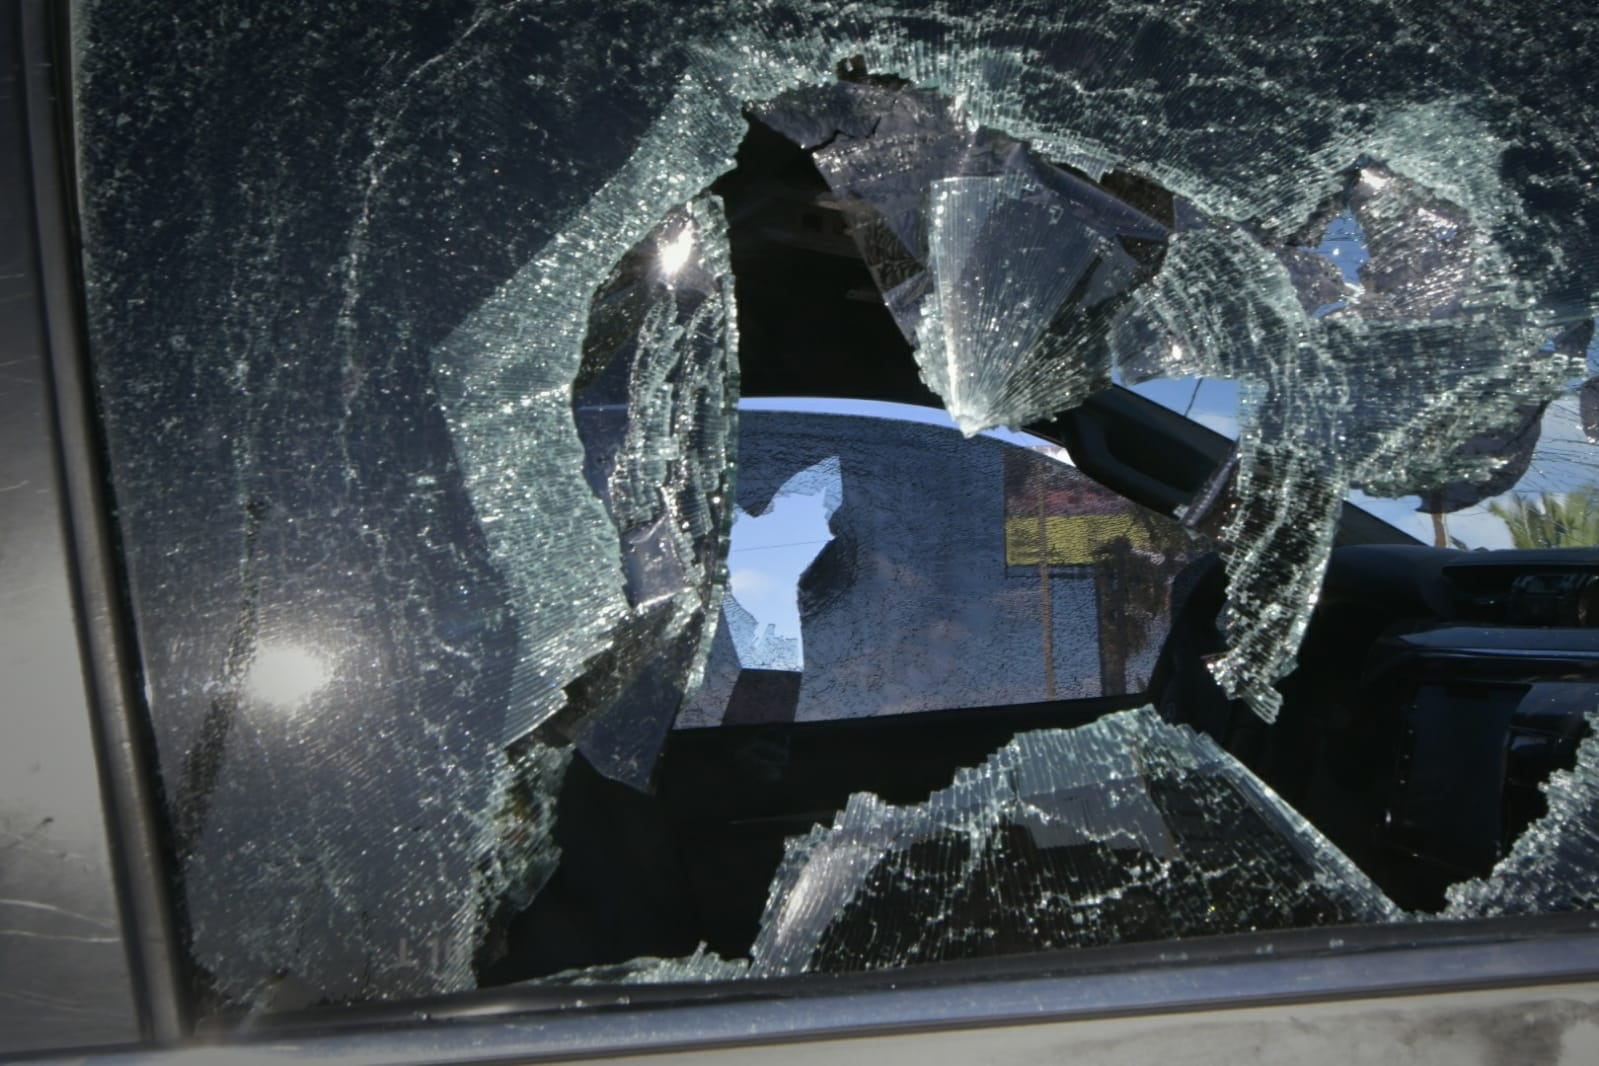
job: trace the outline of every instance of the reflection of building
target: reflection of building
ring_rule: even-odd
[[[1129,677],[1145,676],[1164,629],[1164,590],[1170,573],[1151,552],[1156,521],[1056,459],[990,438],[966,439],[952,429],[890,418],[750,411],[741,414],[737,503],[750,514],[761,514],[794,473],[838,456],[843,496],[828,523],[833,537],[798,582],[805,668],[796,691],[747,682],[723,619],[700,692],[689,698],[679,725],[710,725],[726,720],[805,720],[1033,702],[1122,692]],[[1136,609],[1114,622],[1116,634],[1136,624],[1144,643],[1134,650],[1102,655],[1105,553],[1124,549],[1117,574],[1135,565],[1148,571],[1163,595],[1156,617]],[[1039,494],[1051,564],[1041,576],[1038,563]],[[1032,541],[1015,520],[1031,517]],[[1024,498],[1034,510],[1017,512]],[[1105,662],[1116,670],[1108,684]]]

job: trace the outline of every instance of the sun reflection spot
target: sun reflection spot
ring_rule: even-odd
[[[286,711],[296,709],[330,681],[330,666],[321,656],[303,646],[284,644],[264,644],[259,646],[245,678],[243,688],[245,695],[252,700]]]
[[[686,264],[693,248],[694,235],[692,226],[685,225],[676,236],[659,247],[659,265],[664,275],[669,279],[675,276]]]

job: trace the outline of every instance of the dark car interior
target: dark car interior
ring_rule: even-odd
[[[1020,731],[1083,725],[1109,712],[1153,702],[1165,718],[1209,733],[1338,845],[1402,908],[1435,912],[1452,882],[1486,874],[1545,806],[1539,786],[1555,768],[1570,768],[1585,728],[1580,703],[1599,667],[1599,556],[1584,550],[1472,553],[1427,547],[1347,503],[1322,595],[1293,673],[1279,683],[1285,708],[1271,726],[1225,695],[1205,665],[1223,646],[1226,575],[1214,550],[1198,556],[1172,587],[1172,624],[1145,694],[845,720],[673,731],[649,796],[609,780],[577,757],[560,796],[557,834],[564,856],[555,878],[478,963],[482,981],[499,984],[645,956],[683,957],[701,944],[729,959],[748,953],[785,839],[829,821],[853,792],[871,791],[891,803],[916,803],[947,783],[957,767],[974,766]],[[716,183],[730,219],[746,397],[822,396],[936,405],[809,155],[753,119],[735,170]],[[1029,432],[1066,446],[1078,467],[1117,493],[1167,515],[1202,491],[1231,453],[1226,438],[1119,387]],[[1105,185],[1135,206],[1149,199],[1145,181]]]

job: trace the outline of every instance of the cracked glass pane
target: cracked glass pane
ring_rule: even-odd
[[[1535,914],[1551,910],[1590,909],[1599,903],[1599,712],[1586,712],[1589,735],[1579,746],[1573,769],[1555,771],[1544,787],[1548,811],[1529,827],[1487,877],[1454,885],[1448,889],[1449,917],[1474,917],[1491,914]],[[1584,704],[1591,709],[1595,693],[1590,690]]]
[[[1599,212],[1587,70],[1599,23],[1584,4],[1564,13],[1559,49],[1513,5],[1032,3],[667,5],[465,0],[374,13],[84,0],[72,25],[85,308],[121,566],[202,1007],[263,1009],[442,993],[520,980],[683,980],[782,970],[856,969],[1032,947],[1417,914],[1587,905],[1554,868],[1592,877],[1583,834],[1599,582],[1594,546]],[[1071,890],[977,877],[1013,851]],[[966,921],[964,907],[1023,889],[1012,914]],[[1237,817],[1268,829],[1240,840],[1216,826]],[[760,924],[774,875],[787,911]],[[1091,870],[1049,856],[1093,852]]]
[[[1296,192],[1341,181],[1343,212],[1324,222],[1310,203],[1302,234],[1275,235],[1256,218],[1217,217],[1201,207],[1207,189],[1179,196],[1146,177],[1053,164],[1025,145],[977,123],[956,104],[894,82],[864,80],[782,98],[757,115],[813,154],[818,170],[848,206],[863,255],[915,351],[924,379],[966,430],[1023,424],[1075,406],[1120,373],[1139,379],[1204,374],[1239,383],[1241,431],[1234,489],[1239,504],[1222,534],[1230,579],[1229,648],[1212,665],[1220,683],[1270,721],[1281,702],[1274,689],[1306,627],[1345,492],[1357,486],[1383,497],[1429,489],[1435,511],[1462,507],[1509,487],[1529,462],[1536,415],[1573,372],[1570,345],[1543,345],[1560,320],[1517,285],[1502,248],[1476,231],[1473,216],[1500,210],[1506,193],[1486,179],[1494,161],[1473,141],[1471,119],[1439,109],[1401,108],[1366,136],[1341,175],[1329,170]],[[1343,272],[1310,250],[1342,239],[1359,241],[1358,282],[1342,300]]]
[[[897,807],[869,793],[853,794],[832,823],[787,840],[748,961],[722,959],[700,947],[685,959],[643,959],[551,975],[549,983],[674,983],[858,971],[1033,951],[1309,926],[1412,921],[1427,915],[1398,907],[1356,864],[1250,771],[1205,735],[1164,721],[1150,708],[1117,713],[1078,729],[1025,733],[918,804]],[[1573,769],[1556,771],[1546,783],[1547,808],[1487,877],[1451,885],[1443,917],[1464,918],[1593,907],[1599,892],[1595,789],[1599,776],[1599,714],[1590,711]],[[1555,699],[1591,708],[1596,694],[1591,686]]]
[[[753,975],[848,971],[1057,948],[1263,929],[1394,920],[1399,910],[1355,865],[1208,737],[1164,722],[1151,708],[1111,715],[1076,730],[1025,733],[916,807],[890,807],[869,794],[856,794],[831,826],[789,840],[753,950]]]
[[[530,425],[541,396],[495,404],[509,393],[501,375],[516,375],[529,357],[529,345],[504,346],[478,332],[478,319],[460,329],[435,366],[447,384],[443,400],[471,469],[469,487],[479,511],[497,516],[488,538],[519,593],[518,616],[538,620],[525,635],[535,650],[520,663],[532,698],[506,739],[542,726],[541,735],[576,742],[587,758],[609,775],[645,789],[663,738],[685,691],[697,684],[722,591],[736,393],[736,340],[725,232],[719,202],[706,196],[671,214],[619,263],[596,292],[571,389],[571,414],[582,444],[585,485],[574,483],[572,466],[551,468],[550,444],[568,427],[568,413],[552,408],[545,417],[555,428]],[[554,534],[572,510],[602,500],[616,530],[610,542],[600,532],[598,557],[577,554]],[[596,563],[608,579],[619,540],[623,604],[597,581]],[[556,346],[544,356],[551,361],[568,355]],[[522,440],[527,450],[520,455],[506,440]],[[547,399],[559,404],[563,392],[554,388]],[[609,625],[583,634],[577,626]],[[568,492],[550,491],[565,478]]]

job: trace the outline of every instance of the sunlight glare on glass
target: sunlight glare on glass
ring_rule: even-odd
[[[676,236],[659,247],[659,265],[666,278],[670,280],[686,265],[693,248],[693,226],[685,225]]]
[[[260,645],[246,675],[243,688],[246,696],[252,700],[283,711],[291,711],[298,708],[331,680],[331,671],[328,662],[315,652],[301,645],[268,643]]]

